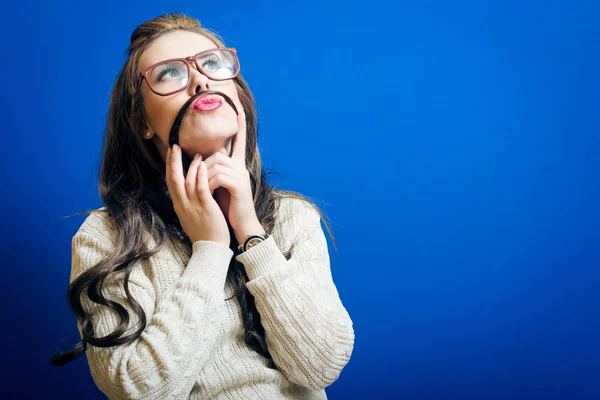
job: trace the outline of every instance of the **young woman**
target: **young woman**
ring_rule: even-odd
[[[203,27],[197,20],[178,14],[164,14],[137,27],[132,35],[127,59],[112,90],[100,178],[100,190],[105,206],[90,212],[72,240],[72,268],[67,300],[76,317],[81,341],[69,351],[56,353],[51,362],[60,366],[85,353],[96,385],[108,398],[197,399],[326,399],[324,388],[333,383],[349,360],[354,346],[353,324],[332,281],[326,238],[320,224],[322,216],[315,204],[297,193],[274,189],[266,183],[257,146],[257,122],[253,96],[241,75],[236,49],[226,48],[219,36]]]

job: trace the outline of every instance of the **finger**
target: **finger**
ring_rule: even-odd
[[[200,201],[205,207],[210,201],[214,201],[211,194],[209,190],[209,186],[207,176],[207,171],[205,162],[201,160],[200,170],[199,175],[197,181],[197,189]]]
[[[167,150],[165,160],[165,181],[170,194],[171,192],[172,194],[171,186],[172,186],[170,181],[171,169],[170,167],[171,163],[171,150],[170,146]]]
[[[208,171],[210,171],[213,166],[221,164],[230,168],[235,169],[235,165],[232,159],[227,156],[219,151],[209,156],[205,161]]]
[[[241,165],[245,166],[246,144],[246,125],[245,114],[242,110],[237,117],[238,127],[238,131],[235,137],[233,147],[233,153],[231,158]]]
[[[221,174],[225,174],[232,177],[232,178],[237,179],[237,171],[233,168],[220,164],[216,164],[211,167],[212,168],[207,168],[208,180],[212,179],[215,176],[221,173]]]
[[[208,174],[209,188],[212,192],[219,187],[218,182],[213,180],[216,176],[221,175],[225,176],[235,183],[234,187],[230,187],[230,193],[234,194],[238,192],[238,182],[239,180],[236,171],[237,170],[218,164],[212,167],[212,168],[207,170]]]
[[[202,156],[198,153],[196,153],[188,169],[188,173],[186,179],[186,189],[188,197],[191,202],[200,202],[199,197],[197,193],[197,182],[198,168],[200,164]]]
[[[227,173],[231,169],[228,167],[224,166],[220,164],[214,164],[210,167],[208,167],[208,162],[207,164],[207,180],[209,183],[209,189],[211,194],[214,194],[215,190],[219,186],[214,186],[210,184],[211,179],[216,175],[219,173]]]
[[[237,189],[237,181],[230,176],[222,173],[219,173],[209,180],[208,185],[213,191],[217,188],[222,187],[226,188],[232,196],[236,193]]]
[[[170,182],[169,191],[174,200],[176,200],[182,203],[182,205],[187,206],[189,202],[184,185],[184,179],[181,157],[181,149],[178,145],[174,145],[170,152],[169,173],[167,177],[167,182]]]

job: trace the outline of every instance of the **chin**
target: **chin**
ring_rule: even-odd
[[[237,133],[237,124],[229,119],[221,118],[210,118],[212,119],[203,121],[196,125],[193,130],[197,136],[199,136],[208,140],[219,140],[223,141],[227,138],[231,137]]]

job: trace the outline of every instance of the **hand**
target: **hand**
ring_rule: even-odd
[[[215,195],[217,202],[236,235],[242,237],[238,233],[244,231],[249,227],[260,226],[255,209],[251,187],[250,175],[246,167],[246,126],[245,115],[242,110],[238,116],[238,133],[236,134],[231,158],[227,155],[227,151],[223,147],[205,160],[207,167],[210,193]]]
[[[166,159],[166,172],[165,176],[168,189],[173,201],[174,208],[183,229],[193,243],[199,240],[215,241],[229,247],[231,239],[227,222],[215,199],[213,198],[209,189],[208,174],[206,165],[202,166],[201,154],[196,154],[188,169],[187,177],[183,176],[183,171],[181,147],[175,144],[172,148],[168,149]]]

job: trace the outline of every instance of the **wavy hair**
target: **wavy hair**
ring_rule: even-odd
[[[140,260],[150,258],[160,250],[167,240],[180,240],[177,235],[178,219],[168,196],[162,188],[165,166],[154,143],[142,138],[146,121],[142,96],[134,96],[138,77],[140,57],[156,38],[175,30],[183,30],[198,33],[212,40],[217,47],[226,47],[218,34],[202,26],[201,22],[183,14],[167,13],[141,24],[133,31],[126,53],[127,58],[118,75],[111,93],[105,132],[105,138],[99,177],[99,191],[106,207],[96,210],[89,210],[71,215],[90,214],[97,211],[106,213],[114,230],[114,248],[106,257],[72,281],[67,290],[67,303],[82,327],[81,340],[69,349],[56,352],[51,359],[51,365],[64,365],[85,353],[88,345],[106,347],[127,343],[136,340],[145,329],[147,320],[142,308],[129,291],[129,276],[134,265]],[[325,223],[336,250],[335,240],[329,226],[316,204],[307,197],[295,192],[272,188],[266,181],[267,175],[263,170],[257,144],[258,130],[255,100],[245,80],[240,74],[233,80],[246,116],[247,130],[246,167],[250,175],[253,198],[258,219],[267,232],[271,232],[275,222],[278,197],[292,197],[304,200],[314,207]],[[270,358],[264,331],[253,297],[246,287],[248,277],[242,264],[232,257],[226,279],[235,287],[235,294],[229,300],[236,299],[241,307],[245,332],[244,338],[248,346],[265,357]],[[93,303],[112,308],[119,316],[121,322],[114,332],[104,337],[95,338],[92,320],[82,306],[81,297],[85,293]],[[128,328],[130,317],[128,311],[120,304],[103,296],[102,285],[110,275],[125,270],[123,284],[128,302],[142,324],[134,333],[124,336]],[[157,245],[149,250],[143,232],[149,232]],[[238,245],[235,235],[231,235],[230,247],[235,253]],[[190,254],[193,244],[187,237],[184,241]],[[283,254],[289,261],[294,245]]]

